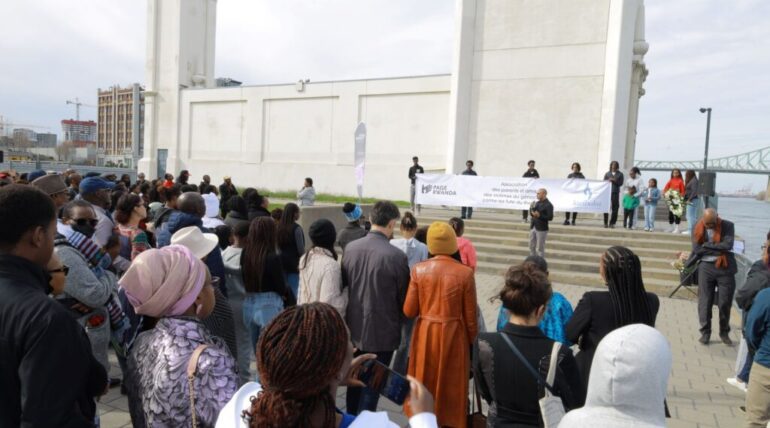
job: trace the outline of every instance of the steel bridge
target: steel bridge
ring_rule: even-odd
[[[708,159],[708,171],[720,173],[733,173],[766,175],[770,176],[770,146],[757,150],[736,155],[712,159]],[[633,164],[641,170],[654,171],[669,171],[675,168],[683,170],[689,169],[698,171],[703,170],[704,161],[638,161]]]

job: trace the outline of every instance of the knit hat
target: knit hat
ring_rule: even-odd
[[[27,179],[30,183],[35,180],[46,175],[46,172],[43,170],[36,170],[29,173]]]
[[[332,222],[327,219],[319,219],[312,223],[309,229],[309,237],[314,245],[325,248],[332,248],[336,239],[336,231]]]
[[[119,282],[120,286],[125,290],[127,299],[134,308],[137,315],[147,315],[156,318],[181,315],[187,311],[197,298],[206,280],[207,270],[206,266],[186,247],[179,245],[172,245],[159,249],[150,249],[141,253],[132,261],[131,265]]]
[[[343,212],[348,222],[353,222],[359,220],[362,215],[362,210],[359,205],[347,202],[343,207]]]
[[[428,230],[427,237],[427,244],[430,255],[452,255],[458,251],[457,239],[454,231],[450,225],[444,222],[438,222],[438,221],[431,224]]]
[[[63,179],[60,175],[45,175],[41,177],[34,180],[31,184],[50,196],[66,191],[67,191],[67,187]]]

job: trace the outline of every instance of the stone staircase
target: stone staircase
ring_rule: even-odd
[[[661,232],[646,232],[642,230],[604,229],[601,216],[579,214],[576,226],[565,226],[561,224],[564,218],[562,213],[557,213],[551,225],[546,245],[546,257],[549,264],[550,278],[556,283],[597,287],[605,285],[599,275],[599,261],[602,254],[607,248],[617,245],[628,247],[640,257],[645,288],[660,295],[668,296],[679,283],[679,273],[670,265],[679,251],[690,251],[690,236]],[[521,262],[529,255],[529,224],[521,222],[521,211],[498,212],[475,210],[473,220],[466,220],[465,235],[474,245],[478,254],[478,272],[501,275],[512,265]],[[424,209],[417,222],[423,226],[435,221],[445,221],[459,214],[457,209]],[[667,221],[658,221],[658,230],[667,230]],[[677,296],[691,297],[691,293],[681,292]]]

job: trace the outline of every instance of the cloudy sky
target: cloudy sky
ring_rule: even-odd
[[[770,146],[770,2],[764,0],[647,0],[646,38],[651,48],[645,59],[651,72],[645,85],[647,93],[641,100],[636,159],[702,159],[706,116],[698,112],[699,106],[713,107],[711,158]],[[247,84],[284,83],[306,78],[316,81],[357,78],[448,73],[451,67],[454,29],[454,0],[280,0],[219,0],[217,14],[217,76],[233,77]],[[13,123],[47,126],[59,134],[59,120],[75,116],[74,107],[64,103],[78,96],[83,103],[96,105],[96,89],[144,81],[146,2],[139,0],[12,0],[0,2],[0,114]],[[719,177],[719,187],[728,191],[750,183],[756,191],[764,188],[767,177],[736,175]],[[95,119],[95,108],[81,107],[81,118]]]

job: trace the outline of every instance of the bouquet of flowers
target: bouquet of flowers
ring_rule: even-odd
[[[671,262],[671,266],[679,272],[680,276],[680,281],[685,285],[694,285],[697,281],[694,274],[697,269],[697,263],[692,265],[688,267],[687,262],[691,256],[691,252],[677,252],[675,260]]]
[[[682,196],[678,190],[670,189],[664,193],[664,198],[669,208],[670,212],[674,215],[678,217],[682,216],[684,212],[684,207],[686,204]]]

